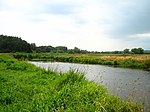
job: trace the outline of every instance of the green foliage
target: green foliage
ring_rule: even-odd
[[[76,47],[73,49],[68,49],[67,47],[63,46],[51,47],[53,46],[38,46],[40,47],[36,47],[33,51],[35,51],[37,53],[66,53],[73,54],[78,53],[85,54],[89,52],[85,50],[80,50],[80,49]]]
[[[86,56],[79,56],[63,54],[50,54],[42,53],[44,54],[34,53],[16,53],[18,54],[13,54],[14,57],[19,60],[24,60],[41,61],[48,61],[67,62],[74,63],[91,64],[97,64],[113,66],[129,68],[147,69],[149,69],[150,65],[149,67],[149,60],[144,61],[140,61],[133,59],[124,59],[120,60],[114,59],[103,59],[92,57],[93,58]]]
[[[150,72],[150,60],[146,60],[144,63],[145,68],[147,68]]]
[[[42,53],[51,52],[55,52],[55,48],[51,46],[38,46],[40,47],[36,47],[34,51],[38,53]]]
[[[135,54],[143,54],[144,53],[144,49],[140,48],[134,48],[130,50],[132,51],[130,52],[133,52]]]
[[[124,51],[124,54],[126,54],[130,53],[129,49],[124,49],[123,53]]]
[[[123,67],[134,68],[143,68],[148,69],[144,66],[144,62],[142,62],[142,63],[135,60],[129,59],[128,60],[120,61],[120,65],[123,65]]]
[[[63,53],[67,52],[68,48],[64,46],[57,46],[56,48],[55,46],[56,52],[57,53]]]
[[[0,35],[0,52],[4,53],[5,51],[5,53],[14,52],[32,52],[31,49],[31,48],[30,44],[20,38],[11,36],[8,36]]]
[[[85,111],[83,112],[89,111],[93,112],[96,111],[100,111],[104,112],[108,111],[119,112],[129,112],[142,111],[141,107],[131,102],[126,102],[121,100],[115,96],[108,95],[106,88],[102,86],[89,81],[85,80],[84,76],[77,71],[73,70],[66,73],[57,73],[53,71],[49,70],[47,71],[43,69],[34,66],[34,65],[24,62],[20,62],[10,57],[6,56],[0,55],[0,95],[0,112],[17,112],[28,111],[26,112],[35,111],[40,112],[47,111],[45,112],[60,111],[71,111],[76,112]]]
[[[86,50],[82,50],[77,47],[74,47],[74,49],[69,49],[65,46],[60,46],[54,47],[49,45],[47,46],[39,46],[37,47],[35,43],[32,43],[30,44],[20,38],[12,36],[0,35],[0,53],[12,53],[21,52],[25,52],[30,53],[28,52],[41,53],[62,53],[75,54],[79,53],[77,54],[85,54],[89,53],[100,54],[124,54],[122,53],[126,54],[130,53],[128,48],[123,51],[115,51],[109,52],[111,51],[105,52],[91,51],[91,52]],[[138,54],[142,54],[144,53],[144,49],[140,48],[133,48],[132,50],[131,48],[131,53]],[[150,53],[147,51],[145,51],[145,53]]]
[[[111,53],[117,54],[121,53],[119,51],[115,51]]]

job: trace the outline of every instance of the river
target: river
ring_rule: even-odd
[[[103,65],[98,65],[80,64],[69,63],[55,62],[29,62],[36,65],[37,66],[42,67],[46,69],[50,68],[50,69],[58,71],[65,72],[69,71],[71,69],[77,69],[81,72],[85,74],[86,79],[90,80],[103,85],[106,87],[107,87],[108,91],[110,94],[114,94],[118,96],[122,99],[127,100],[132,100],[135,102],[144,104],[144,110],[146,111],[150,110],[150,71],[148,71],[140,70],[136,69],[118,68],[105,66]]]

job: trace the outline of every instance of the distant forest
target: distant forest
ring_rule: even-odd
[[[48,45],[50,46],[39,46],[37,47],[35,43],[31,43],[31,44],[27,42],[26,41],[21,39],[22,38],[12,36],[0,35],[0,53],[8,53],[23,52],[32,53],[30,52],[41,53],[84,53],[82,54],[87,53],[89,52],[85,50],[80,50],[80,49],[76,47],[73,49],[68,49],[68,48],[64,46],[59,46],[55,47]]]
[[[18,52],[32,52],[31,45],[24,40],[23,40],[20,38],[11,36],[1,35],[0,36],[0,52],[3,53]]]
[[[106,52],[98,52],[93,51],[91,52],[86,50],[82,50],[76,47],[73,48],[75,49],[69,49],[65,46],[59,46],[55,47],[48,45],[50,46],[39,46],[37,47],[35,43],[31,43],[31,44],[26,41],[21,39],[22,38],[12,36],[0,35],[0,53],[9,53],[22,52],[33,53],[31,52],[36,53],[68,53],[73,54],[78,53],[82,54],[91,53],[101,53],[106,54],[104,53],[109,54],[109,53],[112,54],[137,54],[150,53],[149,50],[148,50],[144,52],[144,49],[140,48],[135,48],[131,49],[131,51],[128,49],[124,49],[124,51],[120,51]]]

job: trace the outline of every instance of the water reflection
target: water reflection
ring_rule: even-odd
[[[149,71],[137,70],[133,69],[117,68],[110,67],[106,66],[98,65],[78,64],[66,63],[56,62],[50,63],[52,62],[30,62],[38,66],[42,67],[46,69],[50,68],[54,70],[59,71],[66,72],[71,69],[77,69],[81,72],[85,73],[85,77],[89,80],[93,80],[94,82],[99,83],[105,85],[108,89],[109,93],[118,95],[121,98],[127,100],[132,100],[138,103],[141,102],[144,104],[145,110],[149,110],[150,108],[150,73]]]

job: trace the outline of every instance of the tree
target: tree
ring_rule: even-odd
[[[31,49],[34,50],[36,49],[36,44],[34,43],[29,44],[31,45]]]
[[[73,51],[74,49],[74,53],[80,53],[80,49],[76,47],[74,47]]]
[[[144,53],[144,49],[140,48],[134,48],[130,50],[132,51],[130,52],[133,52],[135,54],[143,54]]]
[[[55,49],[51,46],[38,46],[40,47],[36,47],[35,51],[39,53],[40,53],[53,52],[54,50]]]
[[[119,54],[119,51],[114,51],[111,53],[118,54]]]
[[[31,47],[31,45],[24,40],[23,40],[20,38],[11,36],[1,35],[0,36],[0,52],[4,52],[8,53],[13,52],[32,52]]]
[[[126,54],[130,53],[129,52],[129,49],[124,49],[123,53]]]
[[[69,49],[67,47],[63,46],[59,46],[55,47],[57,53],[63,53],[67,51]]]
[[[138,52],[139,54],[143,54],[144,53],[144,49],[140,48],[138,48]]]
[[[46,48],[46,52],[53,52],[55,48],[51,46],[46,46],[45,50]]]

